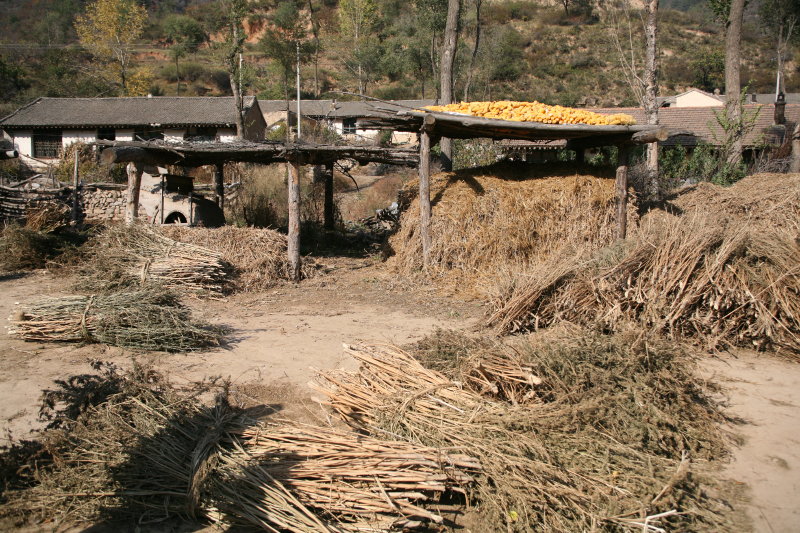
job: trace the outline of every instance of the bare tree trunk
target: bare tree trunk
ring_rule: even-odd
[[[128,185],[125,218],[126,224],[132,225],[138,217],[138,212],[141,181],[143,171],[141,166],[131,162],[127,166]]]
[[[300,281],[301,270],[300,247],[300,165],[294,162],[288,162],[288,221],[287,252],[289,263],[289,275],[290,279],[296,282]]]
[[[312,33],[315,45],[314,46],[314,89],[315,97],[319,98],[319,76],[318,72],[319,56],[320,45],[319,32],[319,23],[316,17],[313,5],[313,0],[308,0],[308,5],[311,21]]]
[[[658,105],[657,101],[658,89],[657,26],[657,16],[659,0],[648,0],[645,4],[645,9],[647,14],[645,30],[646,44],[645,67],[645,90],[644,107],[648,125],[658,125]],[[660,194],[658,160],[658,142],[647,144],[647,158],[646,162],[648,195],[651,199],[655,200],[659,198]]]
[[[741,87],[740,74],[740,63],[741,33],[745,0],[731,0],[730,10],[726,28],[725,80],[726,101],[726,112],[729,123],[735,125],[731,133],[732,137],[727,160],[729,164],[737,165],[741,163],[743,144],[741,127],[742,115],[742,104],[740,98]]]
[[[482,0],[476,0],[476,28],[475,41],[471,57],[464,89],[463,101],[469,101],[469,92],[472,80],[476,60],[479,49],[481,33],[481,20],[480,16]]]
[[[442,100],[442,106],[453,102],[453,70],[458,37],[461,0],[448,0],[448,8],[441,64],[441,75],[440,80]],[[443,170],[448,171],[452,169],[452,139],[442,137],[440,145]]]

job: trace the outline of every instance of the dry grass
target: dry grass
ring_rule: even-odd
[[[634,238],[609,248],[579,256],[556,257],[519,276],[496,296],[495,310],[487,322],[503,333],[536,329],[553,325],[563,320],[583,324],[597,324],[616,331],[631,322],[676,338],[687,337],[698,339],[710,350],[732,345],[777,350],[796,357],[800,352],[800,248],[795,233],[783,228],[754,227],[745,219],[726,220],[696,213],[681,218],[649,216]]]
[[[597,174],[597,170],[576,172],[574,165],[554,165],[542,166],[500,164],[487,167],[440,174],[432,176],[431,271],[448,280],[459,283],[462,289],[478,288],[492,283],[498,272],[517,269],[524,265],[542,260],[562,249],[580,246],[600,247],[612,242],[614,226],[614,183],[610,172]],[[421,270],[421,244],[418,232],[419,210],[417,200],[413,199],[401,219],[401,229],[389,242],[395,256],[390,259],[390,265],[401,273],[410,274]],[[630,211],[629,226],[635,227],[637,219],[635,205]]]
[[[166,227],[162,229],[164,235],[177,241],[207,248],[221,255],[223,260],[233,266],[236,276],[230,281],[236,290],[249,291],[257,291],[264,290],[283,280],[290,280],[287,252],[287,239],[285,235],[274,230],[255,228],[240,228],[229,226],[217,228]],[[301,274],[304,279],[313,276],[316,271],[315,264],[307,258],[303,258]]]
[[[390,346],[358,346],[346,350],[362,364],[357,372],[332,371],[320,375],[319,387],[334,410],[351,426],[378,437],[401,438],[420,445],[459,450],[475,456],[483,467],[468,497],[477,505],[478,523],[473,530],[569,532],[582,531],[658,531],[658,527],[676,531],[735,531],[732,514],[722,501],[714,499],[703,486],[706,460],[725,455],[725,440],[715,424],[725,421],[702,379],[694,378],[692,361],[679,349],[641,336],[619,335],[614,337],[573,331],[542,343],[518,343],[513,350],[490,341],[466,339],[455,335],[416,347],[425,366],[408,353]],[[522,406],[498,400],[493,390],[462,386],[454,377],[470,374],[478,360],[490,353],[493,361],[503,360],[512,365],[522,362],[539,380],[527,384],[528,398]],[[446,374],[425,367],[432,362]]]

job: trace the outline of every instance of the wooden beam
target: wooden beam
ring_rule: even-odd
[[[616,182],[615,186],[616,194],[616,228],[615,237],[618,239],[625,239],[627,234],[627,214],[628,180],[628,169],[630,152],[630,148],[626,145],[620,145],[618,148],[618,166],[616,170]]]
[[[434,118],[426,116],[424,125],[420,133],[419,184],[420,226],[420,233],[422,245],[423,263],[425,269],[429,268],[430,258],[431,239],[430,232],[431,213],[430,192],[430,159],[431,137],[430,132],[434,125]]]
[[[798,124],[793,131],[792,140],[791,160],[790,165],[790,172],[795,173],[800,173],[800,124]]]
[[[141,166],[132,162],[127,165],[128,184],[127,195],[127,200],[125,216],[125,220],[128,225],[133,224],[138,217],[139,197],[141,185],[141,180],[143,171]]]
[[[176,153],[172,151],[167,151],[151,150],[144,148],[132,146],[116,146],[106,148],[102,151],[100,159],[102,163],[108,165],[116,163],[136,163],[140,165],[154,165],[154,166],[180,163],[182,158]]]
[[[296,282],[300,281],[301,263],[300,254],[300,165],[295,162],[288,162],[288,223],[287,251],[290,269],[289,275],[292,280]]]
[[[214,180],[215,200],[217,205],[220,209],[224,209],[224,163],[217,163],[215,166],[214,176]]]
[[[335,224],[334,215],[334,174],[333,163],[329,163],[325,165],[324,174],[324,228],[329,229],[334,229]]]

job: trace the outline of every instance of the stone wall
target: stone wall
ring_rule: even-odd
[[[112,184],[89,184],[83,186],[81,192],[81,204],[84,220],[91,221],[124,221],[127,198],[127,186]],[[146,213],[140,203],[139,210],[139,217],[147,217]]]

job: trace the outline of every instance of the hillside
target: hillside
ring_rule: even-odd
[[[343,10],[352,9],[353,0],[282,0],[274,2],[250,1],[245,59],[245,92],[264,98],[282,98],[294,89],[294,38],[303,42],[302,88],[305,97],[348,98],[338,91],[358,92],[359,80],[368,95],[384,98],[435,98],[438,73],[436,44],[440,41],[446,2],[442,0],[363,0],[369,8],[360,39],[354,40],[352,28],[341,25]],[[630,41],[640,54],[643,40],[638,12],[600,8],[582,0],[570,0],[566,12],[562,3],[497,0],[482,3],[480,14],[480,46],[470,69],[476,35],[476,0],[465,0],[462,12],[462,34],[457,60],[456,95],[473,100],[519,99],[571,105],[627,105],[635,103],[619,61],[620,49],[630,55]],[[94,59],[79,46],[73,20],[86,8],[84,0],[4,0],[0,7],[6,15],[0,21],[0,110],[8,110],[39,96],[90,96],[119,94],[119,88],[93,70]],[[222,0],[147,0],[148,18],[145,30],[134,46],[134,61],[151,76],[144,90],[153,94],[212,95],[229,94],[229,81],[213,43],[220,40]],[[660,14],[661,94],[674,94],[692,86],[712,91],[722,87],[723,32],[702,0],[672,0],[663,2]],[[752,93],[774,91],[774,42],[760,26],[755,6],[748,13],[743,35],[743,81]],[[167,28],[176,14],[196,20],[209,39],[196,50],[179,58],[177,75]],[[786,91],[800,91],[800,73],[795,62],[787,62]]]

